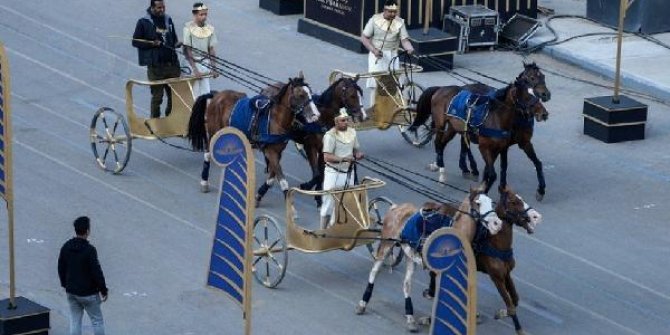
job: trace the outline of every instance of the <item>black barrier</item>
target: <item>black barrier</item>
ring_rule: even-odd
[[[339,0],[307,0],[305,3],[305,18],[310,19],[333,28],[356,36],[360,35],[367,19],[363,16],[364,12],[365,4],[371,1]]]
[[[642,1],[634,1],[627,11],[624,23],[624,31],[637,32],[649,34],[670,31],[670,20],[667,19],[670,14],[670,1],[666,0],[646,0]],[[587,17],[610,26],[618,27],[620,0],[587,0]]]

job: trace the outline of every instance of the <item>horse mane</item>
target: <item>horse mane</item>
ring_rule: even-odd
[[[332,102],[334,94],[335,88],[338,84],[344,80],[344,78],[340,78],[334,82],[320,95],[319,104],[320,105],[326,106],[330,104]]]
[[[539,67],[535,62],[531,62],[533,63],[524,63],[524,68],[527,69],[529,68],[533,70],[540,70]]]
[[[363,93],[362,89],[354,80],[350,78],[341,77],[331,84],[320,96],[319,105],[328,106],[333,101],[335,89],[341,82],[345,81],[349,81],[358,92],[362,95]]]
[[[304,82],[304,78],[297,77],[295,78],[289,78],[288,82],[282,86],[278,93],[272,97],[272,100],[277,103],[279,103],[284,95],[285,95],[287,91],[289,86],[306,86],[308,85]]]

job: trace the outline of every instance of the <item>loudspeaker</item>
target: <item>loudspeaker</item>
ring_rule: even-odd
[[[521,14],[515,14],[504,26],[499,36],[506,41],[516,46],[523,45],[537,30],[540,26],[540,22],[537,20]]]

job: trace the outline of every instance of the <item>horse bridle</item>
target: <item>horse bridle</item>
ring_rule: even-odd
[[[482,214],[479,210],[474,208],[472,204],[478,196],[482,195],[484,193],[480,193],[475,196],[476,197],[472,199],[469,213],[464,213],[470,216],[477,224],[486,227],[483,223],[484,222],[486,217],[492,213],[495,213],[495,207],[490,210]]]
[[[306,106],[313,102],[311,92],[308,100],[299,105],[293,105],[290,101],[290,109],[294,117],[294,119],[303,113]],[[299,87],[307,87],[310,92],[312,91],[309,85],[303,82],[297,84],[292,78],[288,84],[294,88]],[[293,97],[293,93],[291,88],[291,92],[289,98],[289,102]]]
[[[525,102],[526,101],[520,101],[515,95],[515,106],[517,110],[519,110],[524,117],[531,117],[532,115],[531,109],[537,105],[541,102],[539,98],[534,94],[527,92],[530,97],[529,101]],[[520,87],[526,90],[531,87],[527,85],[527,80],[524,79],[521,83]],[[517,85],[516,90],[521,89]],[[518,92],[516,95],[518,96]]]
[[[341,97],[340,95],[341,104],[347,111],[347,113],[351,115],[351,111],[355,108],[353,107],[348,105],[346,99],[346,94],[347,90],[352,89],[357,90],[355,91],[362,94],[362,90],[353,80],[348,78],[344,78],[343,80],[344,84],[344,87],[342,87]],[[360,104],[359,106],[356,107],[360,107]]]
[[[503,193],[501,197],[501,201],[503,205],[504,217],[501,217],[501,219],[505,219],[505,221],[512,223],[518,226],[522,226],[521,223],[522,220],[526,220],[530,221],[530,216],[529,218],[528,212],[533,209],[531,206],[521,211],[516,211],[518,210],[513,211],[508,208],[507,203],[508,196],[507,193]]]

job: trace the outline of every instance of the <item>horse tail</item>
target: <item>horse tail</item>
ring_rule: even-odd
[[[438,86],[433,86],[425,90],[420,96],[416,106],[416,116],[410,128],[413,130],[417,129],[420,125],[424,124],[431,114],[432,96],[442,87]]]
[[[186,137],[190,141],[191,145],[194,150],[203,151],[207,150],[208,139],[205,124],[205,116],[208,100],[213,98],[213,93],[208,93],[198,97],[193,105],[190,120],[189,118],[188,131]]]

